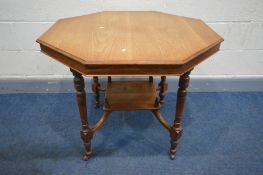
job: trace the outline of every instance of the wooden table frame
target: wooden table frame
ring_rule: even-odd
[[[89,126],[87,110],[86,99],[85,86],[84,79],[82,74],[72,69],[70,69],[73,74],[74,78],[74,83],[76,91],[76,95],[80,116],[82,126],[81,129],[80,134],[84,144],[84,154],[83,159],[88,160],[91,156],[91,141],[95,133],[104,123],[112,111],[105,110],[100,120],[92,127]],[[182,121],[184,106],[187,93],[187,89],[189,84],[190,77],[189,77],[191,70],[180,76],[179,81],[179,85],[177,93],[176,114],[175,120],[172,125],[168,124],[168,123],[162,116],[159,109],[151,110],[154,115],[158,120],[170,134],[170,145],[171,143],[170,152],[170,158],[175,160],[176,153],[176,149],[183,131],[183,129],[181,125]],[[99,108],[99,92],[100,90],[104,91],[106,89],[101,89],[97,76],[93,76],[93,82],[92,89],[94,93],[95,101],[95,108]],[[167,87],[166,80],[166,76],[161,76],[161,80],[158,86],[160,87],[156,90],[159,90],[159,100],[158,102],[160,105],[164,103],[164,98]],[[149,82],[153,83],[153,78],[151,75],[149,78]],[[111,81],[111,77],[109,75],[108,79],[108,83],[112,82]]]
[[[189,76],[192,69],[218,51],[224,39],[220,36],[201,20],[197,19],[153,11],[106,11],[75,17],[60,19],[47,31],[37,39],[42,52],[69,67],[74,77],[74,83],[82,127],[80,133],[82,139],[84,143],[84,160],[88,160],[91,155],[91,141],[95,133],[103,124],[109,116],[112,111],[125,110],[150,110],[169,133],[171,138],[170,157],[174,160],[176,153],[176,149],[183,131],[181,124],[183,115],[184,106],[189,80]],[[161,116],[160,109],[164,101],[165,93],[167,89],[166,76],[180,76],[176,107],[176,116],[174,121],[171,125]],[[89,126],[86,99],[85,86],[83,75],[93,77],[92,89],[94,93],[95,102],[94,107],[99,108],[99,101],[100,91],[105,91],[104,107],[103,108],[104,112],[100,120],[93,127]],[[111,80],[111,76],[149,76],[149,81],[139,82],[118,82]],[[105,88],[100,86],[98,76],[108,76],[108,82]],[[153,76],[161,76],[161,80],[157,88],[153,82]]]

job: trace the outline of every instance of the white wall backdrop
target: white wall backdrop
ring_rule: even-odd
[[[220,52],[213,56],[213,58],[198,66],[193,72],[193,76],[228,76],[232,77],[241,76],[263,76],[263,0],[179,0],[66,0],[49,0],[0,0],[0,77],[25,77],[32,76],[37,77],[70,75],[70,72],[62,65],[39,52],[39,46],[35,41],[37,37],[51,26],[58,19],[72,16],[81,15],[104,10],[155,10],[174,14],[202,19],[225,39]]]

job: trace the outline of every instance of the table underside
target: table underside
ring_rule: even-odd
[[[190,71],[180,76],[179,82],[179,86],[177,95],[176,110],[176,117],[173,124],[169,124],[161,114],[160,109],[164,102],[165,91],[167,90],[166,76],[162,76],[160,83],[156,86],[154,83],[153,78],[154,77],[150,76],[148,81],[112,81],[110,76],[108,79],[108,83],[106,84],[106,88],[101,88],[98,77],[93,77],[92,89],[94,93],[95,101],[95,108],[99,107],[99,99],[100,91],[105,91],[105,96],[103,110],[103,114],[98,122],[94,126],[89,126],[87,111],[86,100],[85,86],[84,79],[81,74],[73,69],[70,69],[74,76],[74,83],[76,91],[76,95],[79,109],[82,126],[82,128],[80,132],[82,140],[83,140],[85,149],[83,160],[88,160],[91,156],[91,141],[95,133],[105,122],[109,116],[113,111],[132,110],[150,110],[157,119],[169,133],[171,140],[170,155],[171,159],[174,159],[176,154],[176,148],[180,138],[183,130],[181,126],[181,122],[182,118],[183,110],[187,89],[189,82],[189,77]]]

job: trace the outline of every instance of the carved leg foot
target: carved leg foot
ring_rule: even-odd
[[[170,153],[170,157],[173,161],[175,159],[176,155],[176,150],[177,142],[173,141],[172,139],[170,142],[171,144]]]
[[[183,132],[183,128],[181,126],[182,119],[184,107],[184,105],[187,93],[187,89],[189,84],[190,77],[189,77],[191,70],[180,76],[179,83],[179,87],[177,93],[176,113],[176,117],[170,131],[170,135],[171,139],[170,143],[171,143],[170,153],[170,157],[171,159],[175,159],[176,155],[176,149],[179,142],[179,140]]]
[[[70,69],[73,74],[74,78],[74,84],[76,92],[76,96],[79,110],[81,122],[81,129],[80,134],[84,144],[84,155],[83,159],[86,160],[87,160],[90,158],[91,154],[91,140],[93,136],[93,132],[92,131],[89,127],[88,124],[88,120],[86,102],[86,97],[84,80],[81,74],[77,72],[74,70]]]
[[[94,93],[94,95],[95,103],[94,108],[99,108],[99,90],[100,84],[97,76],[95,76],[94,78],[93,76],[93,80],[92,89]]]
[[[170,157],[173,161],[175,159],[176,155],[176,151],[177,151],[176,149],[179,142],[179,138],[181,137],[183,130],[182,128],[178,128],[172,127],[172,129],[170,133],[171,140],[170,141],[171,146],[170,149]]]
[[[93,134],[90,129],[89,130],[81,131],[80,134],[82,139],[84,143],[84,153],[83,160],[88,160],[91,156],[92,151],[91,150],[91,142],[93,135]]]
[[[161,80],[159,84],[158,83],[159,87],[159,92],[160,104],[162,105],[164,103],[165,91],[167,90],[167,86],[168,86],[166,82],[166,76],[161,76]]]

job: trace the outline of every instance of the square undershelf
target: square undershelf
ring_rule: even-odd
[[[158,109],[160,108],[157,98],[156,88],[153,83],[152,83],[148,81],[112,81],[111,83],[107,83],[105,97],[104,110],[109,110],[113,111],[120,110],[140,110],[144,109],[151,110]]]

